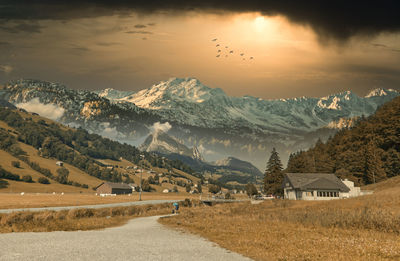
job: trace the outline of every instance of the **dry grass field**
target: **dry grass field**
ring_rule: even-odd
[[[135,217],[139,217],[170,214],[171,212],[171,204],[160,204],[156,205],[151,205],[124,207],[97,209],[79,209],[58,211],[28,212],[17,212],[9,214],[0,214],[0,233],[21,232],[38,232],[61,231],[90,230],[122,225],[128,220]],[[182,204],[183,209],[190,206],[187,204]],[[193,206],[199,206],[198,202],[194,202]]]
[[[255,206],[249,203],[227,204],[200,209],[188,209],[178,216],[160,220],[161,223],[195,233],[207,238],[223,247],[257,260],[400,260],[400,186],[397,179],[388,182],[372,195],[357,198],[320,202],[276,200],[266,201]]]
[[[49,207],[60,206],[68,206],[91,205],[138,201],[139,197],[139,193],[133,193],[132,196],[122,195],[103,197],[98,196],[93,193],[89,194],[90,193],[67,193],[63,195],[59,193],[54,194],[50,193],[26,193],[23,195],[15,193],[0,193],[0,209],[19,208]],[[199,195],[193,195],[185,193],[170,193],[166,194],[162,193],[152,193],[144,192],[142,195],[142,200],[183,200],[186,198],[195,199],[199,199]]]
[[[18,143],[21,149],[28,153],[30,161],[37,162],[41,167],[49,169],[55,176],[57,172],[60,167],[56,165],[57,159],[49,159],[38,156],[38,151],[33,147],[22,143]],[[69,170],[69,174],[68,178],[69,180],[77,182],[81,184],[87,184],[91,188],[99,185],[103,181],[95,177],[91,176],[83,171],[69,164],[64,163],[64,167]],[[80,190],[86,190],[85,188]],[[54,181],[49,181],[52,182]]]

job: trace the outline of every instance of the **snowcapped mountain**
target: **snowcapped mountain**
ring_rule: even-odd
[[[192,158],[195,160],[201,161],[204,162],[205,160],[202,155],[198,148],[196,147],[198,146],[193,146],[192,154]]]
[[[144,142],[139,148],[144,151],[151,152],[157,152],[163,154],[173,154],[171,153],[192,157],[192,150],[191,150],[177,139],[170,136],[162,130],[158,130],[148,136]]]
[[[178,159],[182,161],[197,171],[201,172],[206,171],[218,172],[222,175],[232,175],[231,179],[236,181],[235,177],[237,174],[233,173],[239,171],[243,175],[249,175],[249,177],[262,176],[262,173],[253,165],[247,161],[243,161],[233,157],[229,157],[223,160],[219,160],[215,163],[209,163],[205,161],[197,146],[193,146],[192,150],[177,139],[168,135],[166,132],[158,129],[148,136],[144,142],[139,148],[140,149],[149,152],[154,152],[173,160]]]
[[[141,108],[149,110],[158,115],[164,120],[178,122],[176,123],[192,126],[210,128],[237,128],[244,127],[267,133],[285,133],[294,131],[314,131],[342,118],[350,118],[373,114],[378,106],[399,95],[398,91],[380,89],[374,90],[365,97],[360,97],[349,91],[321,98],[302,98],[271,100],[265,100],[249,96],[239,97],[228,97],[221,89],[204,86],[199,80],[191,78],[172,78],[167,81],[162,82],[142,91],[113,100],[129,102]]]
[[[74,90],[66,88],[64,85],[36,80],[19,80],[9,82],[0,91],[0,97],[12,103],[31,111],[44,115],[48,115],[48,111],[43,111],[48,109],[45,105],[51,104],[57,110],[62,112],[61,117],[57,117],[57,120],[67,125],[86,128],[89,131],[94,132],[113,139],[127,141],[140,138],[150,132],[148,127],[160,118],[138,107],[131,103],[119,102],[113,102],[108,99],[104,98],[93,92],[82,90]]]
[[[121,91],[110,88],[109,88],[102,90],[98,90],[94,91],[94,93],[98,94],[99,97],[103,97],[109,99],[109,100],[120,99],[133,94],[134,93],[136,92],[131,91]]]
[[[273,146],[280,152],[283,162],[291,152],[309,148],[318,138],[325,139],[339,128],[351,126],[354,122],[348,119],[371,115],[381,105],[399,95],[398,91],[390,89],[375,89],[363,98],[349,91],[320,98],[305,97],[289,99],[266,100],[250,96],[238,97],[229,97],[221,89],[207,87],[195,78],[172,78],[138,92],[120,91],[113,89],[107,89],[93,92],[89,91],[69,89],[59,84],[33,80],[21,80],[8,82],[0,91],[0,98],[9,102],[40,114],[49,108],[40,105],[52,105],[58,113],[57,120],[65,124],[83,128],[110,138],[135,145],[140,145],[146,140],[149,146],[155,146],[170,151],[166,144],[153,142],[154,137],[148,137],[155,131],[151,127],[156,123],[169,123],[168,136],[183,143],[188,149],[178,149],[178,155],[187,155],[191,157],[199,152],[209,161],[231,156],[251,162],[261,169],[265,167],[266,158]],[[162,134],[159,139],[166,142]],[[196,150],[188,148],[197,146]]]

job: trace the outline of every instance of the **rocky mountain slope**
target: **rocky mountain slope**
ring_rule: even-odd
[[[189,148],[176,138],[170,136],[165,132],[161,130],[155,130],[154,133],[150,134],[139,148],[140,149],[147,152],[153,152],[164,156],[167,158],[180,160],[198,172],[202,172],[206,171],[223,173],[225,175],[234,175],[235,171],[254,179],[255,176],[262,176],[263,174],[253,165],[247,161],[243,161],[233,157],[230,157],[226,159],[220,160],[214,163],[207,162],[203,157],[196,145],[191,149]],[[232,181],[235,180],[233,176]]]
[[[198,146],[206,160],[213,161],[230,156],[249,161],[260,168],[264,168],[266,159],[272,147],[276,147],[284,162],[290,153],[302,149],[307,149],[319,138],[325,140],[340,128],[351,126],[357,117],[371,115],[381,105],[399,95],[399,91],[380,89],[373,90],[363,98],[349,91],[321,98],[309,98],[305,97],[289,99],[267,100],[249,96],[239,97],[229,97],[221,89],[207,87],[196,79],[190,78],[172,78],[135,93],[111,89],[101,90],[94,92],[70,89],[58,84],[32,80],[20,80],[7,83],[0,92],[0,97],[29,111],[34,111],[40,114],[44,111],[58,112],[58,114],[47,116],[65,124],[82,127],[92,132],[134,145],[140,145],[152,131],[152,126],[156,123],[168,123],[170,127],[168,134],[180,141],[188,147]],[[46,105],[54,107],[42,107]]]

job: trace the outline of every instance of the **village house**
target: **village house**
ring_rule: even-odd
[[[57,165],[62,167],[64,163],[61,161],[57,161],[56,164]]]
[[[294,200],[327,200],[345,198],[353,197],[363,195],[359,187],[354,187],[354,183],[348,180],[341,180],[333,174],[317,173],[286,173],[283,180],[284,198]]]
[[[132,187],[128,184],[121,183],[103,182],[97,187],[96,188],[96,192],[99,194],[131,194],[132,192]]]

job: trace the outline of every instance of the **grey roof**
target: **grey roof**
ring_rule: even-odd
[[[307,190],[315,190],[319,189],[332,190],[338,190],[342,192],[347,192],[351,190],[337,177],[333,174],[319,173],[286,173],[285,175],[287,179],[291,185],[294,189]]]
[[[96,189],[102,185],[105,184],[112,188],[119,189],[132,189],[130,185],[129,184],[121,183],[104,182],[102,183],[97,187],[96,188]]]

